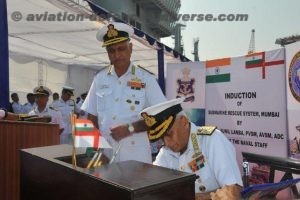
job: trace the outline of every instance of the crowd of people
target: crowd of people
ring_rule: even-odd
[[[36,95],[33,93],[27,93],[26,97],[27,101],[27,102],[23,104],[20,102],[18,93],[15,93],[15,92],[10,95],[11,99],[11,101],[8,109],[7,110],[12,113],[19,114],[29,114],[30,110],[31,111],[37,106],[36,101]],[[53,93],[48,89],[51,93],[49,96],[52,96],[52,100],[49,100],[47,104],[48,105],[51,107],[55,108],[58,107],[58,103],[60,100],[60,98],[59,93],[55,92]],[[87,94],[87,92],[83,93],[79,96],[76,99],[75,103],[76,103],[78,108],[80,108]],[[82,113],[81,115],[87,116],[85,112],[84,114],[82,110],[78,113]],[[67,88],[72,88],[70,89],[74,90],[73,88],[69,87]],[[82,117],[84,116],[79,116]]]
[[[134,29],[126,24],[115,22],[101,28],[96,36],[106,50],[111,64],[102,70],[95,76],[88,93],[84,93],[76,102],[70,98],[74,95],[74,89],[69,87],[63,87],[60,99],[58,93],[54,93],[52,103],[48,102],[51,91],[46,87],[40,86],[34,89],[33,94],[27,94],[27,104],[21,105],[17,93],[12,94],[11,112],[42,116],[50,115],[53,123],[59,124],[61,131],[61,143],[70,144],[71,140],[70,112],[77,113],[79,117],[91,120],[113,148],[104,151],[105,155],[110,159],[114,158],[115,162],[130,160],[135,160],[160,166],[197,174],[195,185],[196,199],[240,199],[240,192],[243,185],[240,172],[237,163],[235,149],[229,140],[215,127],[198,127],[192,123],[184,113],[181,106],[183,98],[167,101],[153,74],[142,67],[134,65],[131,60],[133,44],[129,41]],[[162,148],[153,148],[152,153],[158,154],[154,162],[152,158],[150,142]],[[8,112],[2,113],[3,117],[8,117]]]
[[[27,97],[27,102],[24,104],[20,104],[18,93],[11,93],[11,100],[9,109],[1,112],[5,112],[2,118],[9,119],[13,119],[18,120],[22,116],[26,116],[51,117],[51,123],[59,124],[60,132],[60,144],[72,144],[71,134],[71,130],[70,113],[75,113],[80,118],[87,118],[87,113],[80,108],[85,99],[87,93],[86,92],[80,95],[80,98],[78,102],[76,102],[70,97],[74,96],[74,88],[66,86],[63,87],[61,93],[61,98],[57,92],[52,93],[50,89],[45,86],[39,86],[33,89],[33,93],[28,93],[26,97]],[[52,95],[52,102],[49,102],[49,97]]]

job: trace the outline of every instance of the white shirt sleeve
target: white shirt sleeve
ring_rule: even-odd
[[[211,167],[214,172],[216,179],[221,187],[226,186],[224,185],[238,184],[242,186],[241,174],[237,163],[236,156],[235,148],[225,136],[218,129],[210,136],[206,137],[207,141],[203,144],[206,146],[202,148],[207,150],[208,161]]]

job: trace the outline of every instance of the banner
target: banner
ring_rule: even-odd
[[[204,125],[205,119],[205,70],[203,62],[185,62],[181,63],[168,63],[167,66],[166,91],[166,95],[167,99],[171,99],[181,97],[185,97],[184,103],[182,104],[183,108],[192,122],[199,126]]]
[[[289,145],[289,156],[296,159],[300,159],[300,41],[286,46],[286,83],[287,99],[288,121]]]
[[[207,125],[216,125],[229,139],[236,147],[238,162],[242,163],[242,157],[241,152],[249,152],[267,155],[273,155],[287,157],[287,133],[286,110],[286,92],[284,74],[285,74],[284,53],[284,49],[278,49],[272,51],[255,53],[250,55],[206,61],[205,63],[206,71],[206,107],[205,121]]]

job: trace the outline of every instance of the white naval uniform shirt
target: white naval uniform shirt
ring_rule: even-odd
[[[217,128],[211,136],[201,135],[197,136],[198,142],[199,147],[203,154],[205,159],[204,166],[194,173],[200,177],[195,181],[195,193],[204,192],[209,192],[217,189],[222,187],[226,185],[237,184],[242,186],[242,181],[240,172],[237,164],[236,157],[236,153],[234,147],[226,137]],[[153,164],[156,165],[191,173],[193,173],[188,164],[192,159],[193,153],[194,155],[194,150],[190,136],[187,150],[181,155],[172,151],[166,147],[161,148],[161,149]],[[197,133],[198,126],[197,128],[192,122],[191,125],[191,133]],[[205,191],[200,191],[199,188],[204,186]]]
[[[64,128],[64,126],[61,113],[57,110],[52,109],[48,107],[47,107],[41,112],[39,111],[37,107],[36,106],[33,110],[28,113],[28,115],[38,115],[39,117],[50,116],[51,116],[51,123],[56,124],[60,125],[59,126],[59,130],[60,129]]]
[[[54,108],[60,111],[61,112],[64,125],[64,129],[61,135],[66,135],[71,134],[71,128],[70,113],[74,113],[74,110],[77,111],[77,108],[75,102],[72,100],[71,99],[66,101],[66,103],[64,100],[60,99]]]
[[[50,105],[51,107],[56,108],[58,107],[59,101],[60,100],[57,100],[53,101]]]
[[[146,107],[160,103],[166,100],[154,76],[145,70],[130,64],[127,72],[120,77],[117,76],[112,66],[106,68],[98,73],[94,79],[88,94],[81,108],[89,113],[98,117],[98,122],[100,130],[104,137],[109,141],[113,148],[114,152],[115,152],[119,144],[110,136],[110,128],[114,126],[139,120],[138,114]],[[137,160],[143,162],[150,163],[152,162],[150,145],[147,134],[148,133],[145,132],[141,133],[136,133],[131,136],[125,138],[120,141],[120,150],[114,161]],[[130,80],[136,78],[140,79],[146,86],[140,90],[134,89],[127,85]]]

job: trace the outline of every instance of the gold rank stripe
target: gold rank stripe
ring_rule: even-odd
[[[191,136],[192,143],[195,155],[199,155],[201,153],[199,147],[197,139],[197,135],[194,133],[192,133]]]
[[[128,40],[128,38],[126,37],[121,37],[117,38],[111,39],[106,42],[103,43],[102,47],[105,47],[109,45],[117,43]]]
[[[169,116],[169,118],[167,119],[153,130],[149,130],[148,132],[148,136],[150,140],[155,140],[161,137],[166,131],[169,127],[172,122],[173,118],[173,116]]]
[[[204,126],[200,127],[197,131],[197,135],[212,135],[212,134],[215,130],[217,127],[215,126]]]

